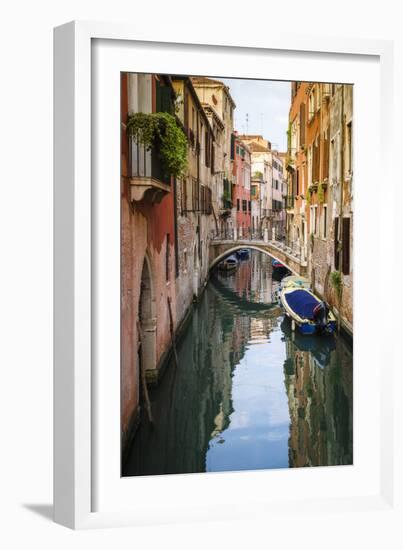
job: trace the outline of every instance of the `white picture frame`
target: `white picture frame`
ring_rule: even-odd
[[[102,233],[103,245],[99,255],[100,219],[110,219],[110,230],[116,237],[116,203],[111,195],[97,194],[94,176],[112,179],[117,162],[101,175],[93,152],[108,126],[98,125],[95,135],[93,125],[98,111],[94,96],[98,76],[95,72],[102,64],[104,77],[121,70],[156,71],[155,66],[161,67],[161,48],[169,49],[169,58],[164,60],[176,72],[186,65],[186,52],[191,52],[198,64],[194,74],[209,74],[198,70],[206,56],[210,64],[219,56],[259,57],[281,56],[281,63],[295,68],[303,57],[329,72],[329,61],[341,65],[357,58],[368,67],[378,76],[373,92],[375,125],[368,133],[379,130],[380,146],[373,156],[372,174],[363,165],[360,177],[373,184],[381,166],[390,171],[393,106],[393,44],[386,41],[335,38],[324,41],[321,37],[274,34],[251,41],[240,38],[232,43],[206,45],[188,41],[185,35],[173,44],[168,36],[159,36],[122,24],[72,22],[55,29],[54,51],[55,97],[55,256],[54,489],[55,521],[72,528],[83,528],[243,517],[263,517],[269,513],[297,513],[303,501],[304,510],[315,515],[319,510],[394,511],[395,494],[394,417],[397,413],[390,392],[397,357],[391,348],[382,350],[382,342],[389,336],[386,327],[379,327],[379,341],[370,352],[361,345],[354,348],[354,361],[367,366],[371,375],[366,390],[376,401],[375,412],[365,408],[362,392],[355,391],[354,406],[373,415],[374,439],[374,455],[369,462],[361,456],[369,443],[369,434],[360,435],[354,418],[354,452],[359,465],[344,470],[324,468],[289,471],[287,479],[282,472],[258,472],[138,478],[136,491],[144,496],[129,506],[121,491],[123,481],[109,475],[121,449],[106,450],[105,440],[115,442],[119,427],[105,416],[105,410],[118,410],[117,378],[108,379],[98,367],[100,336],[106,328],[104,322],[108,306],[116,314],[116,304],[104,304],[101,291],[119,274],[118,261],[100,282],[96,273],[105,266],[105,258],[116,257],[116,240],[109,239],[110,233]],[[372,262],[393,256],[394,239],[383,238],[393,234],[393,221],[386,206],[380,206],[378,223],[372,226],[368,218],[365,227],[376,241]],[[379,273],[375,265],[372,277],[365,278],[363,270],[371,264],[362,233],[355,277],[362,282],[363,294]],[[278,495],[282,485],[290,488],[286,498],[269,497],[262,489],[269,479]],[[373,291],[385,314],[394,317],[393,307],[378,288]],[[257,74],[256,63],[249,74],[241,67],[238,73],[224,76],[243,76],[268,77],[267,68]],[[377,202],[357,189],[357,196],[371,213]],[[229,494],[226,507],[214,500],[215,487]],[[397,199],[392,185],[385,190],[384,200],[390,204]],[[146,494],[160,490],[160,504],[146,501]],[[129,51],[131,45],[147,53],[136,66],[135,50]],[[295,74],[294,79],[314,80],[315,70],[310,74]],[[116,360],[116,338],[113,346],[102,350]],[[365,301],[358,290],[358,313]],[[117,91],[105,89],[106,100]],[[122,66],[117,68],[116,57],[119,51]],[[365,329],[365,311],[359,317]],[[170,507],[162,496],[170,494]],[[326,482],[333,492],[326,495]],[[103,48],[104,40],[114,48]],[[361,380],[354,374],[355,385]],[[111,395],[108,404],[107,388]]]

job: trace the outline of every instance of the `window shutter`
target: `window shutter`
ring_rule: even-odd
[[[343,261],[342,270],[344,275],[348,275],[350,272],[350,218],[343,218],[342,223],[343,221],[342,230],[342,253]]]
[[[235,135],[233,134],[231,134],[231,145],[230,154],[231,160],[234,160],[235,156]]]
[[[303,146],[305,145],[305,103],[301,103],[300,108],[300,145]]]
[[[334,220],[334,262],[335,270],[339,270],[339,259],[338,240],[339,220],[340,219],[336,217]]]
[[[215,148],[213,143],[212,142],[211,149],[211,173],[214,174],[215,172]]]
[[[156,112],[167,112],[172,114],[173,108],[171,90],[168,86],[161,85],[161,83],[156,79]]]
[[[324,139],[323,144],[323,173],[322,175],[323,179],[328,179],[329,175],[329,150],[330,146],[329,137],[329,128],[327,128]]]

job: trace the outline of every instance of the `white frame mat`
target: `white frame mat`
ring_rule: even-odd
[[[392,284],[393,267],[379,286],[379,265],[382,258],[393,258],[397,243],[394,233],[393,210],[398,201],[392,178],[393,149],[393,50],[391,42],[272,34],[263,38],[237,38],[236,44],[225,43],[206,45],[183,34],[179,42],[171,43],[168,35],[151,36],[147,30],[119,24],[72,22],[55,29],[54,49],[55,125],[55,254],[54,481],[55,521],[71,528],[82,528],[241,518],[265,518],[270,514],[309,514],[345,511],[395,512],[397,474],[394,445],[396,430],[394,399],[398,352],[392,345],[382,345],[389,339],[398,342],[397,315],[385,292],[385,285]],[[354,432],[354,466],[257,472],[120,478],[119,382],[120,378],[119,339],[120,306],[119,293],[119,75],[120,71],[156,72],[294,80],[340,81],[354,83],[354,108],[358,123],[354,134],[355,170],[355,251]],[[368,292],[391,323],[373,327],[368,317]],[[382,205],[375,191],[381,179],[389,183],[382,188]],[[371,166],[364,162],[371,150]]]

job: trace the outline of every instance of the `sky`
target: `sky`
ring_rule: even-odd
[[[236,104],[236,108],[234,112],[234,127],[239,133],[258,134],[262,135],[272,143],[272,148],[281,151],[287,151],[287,138],[288,118],[291,94],[291,82],[220,78],[230,88],[230,92]],[[248,114],[248,125],[246,120]]]

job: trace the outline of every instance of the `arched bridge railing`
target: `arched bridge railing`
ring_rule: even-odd
[[[307,276],[307,266],[305,250],[297,244],[291,247],[284,242],[279,240],[269,240],[267,232],[263,235],[250,233],[246,236],[240,235],[233,231],[229,231],[225,233],[212,235],[210,242],[210,258],[209,267],[211,269],[227,256],[243,248],[251,248],[267,254],[282,263],[287,267],[295,274],[303,276]]]

